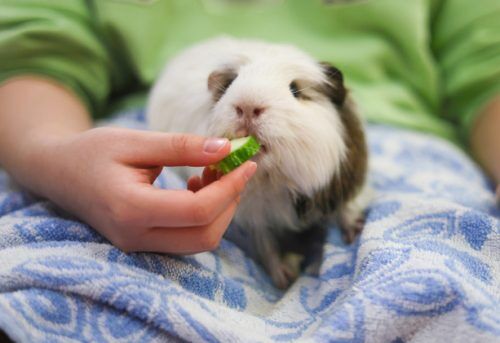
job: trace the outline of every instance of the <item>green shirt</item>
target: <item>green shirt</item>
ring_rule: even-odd
[[[57,79],[78,94],[95,116],[101,115],[112,102],[129,94],[146,91],[170,57],[191,44],[224,33],[240,37],[250,37],[294,44],[321,60],[331,62],[342,71],[362,114],[370,121],[394,124],[434,133],[455,141],[462,135],[467,135],[479,110],[494,96],[500,93],[500,0],[361,0],[357,1],[293,0],[94,0],[0,0],[0,82],[19,74],[28,73],[42,74]]]

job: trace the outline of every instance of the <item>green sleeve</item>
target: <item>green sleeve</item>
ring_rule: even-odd
[[[61,1],[43,0],[0,0],[0,83],[11,77],[22,74],[36,74],[45,76],[55,79],[71,89],[80,97],[90,111],[94,115],[100,111],[110,91],[110,60],[106,48],[99,39],[92,22],[92,16],[85,0],[65,0]]]
[[[500,0],[483,0],[479,1],[461,0],[441,0],[436,7],[436,13],[433,24],[433,48],[441,71],[443,99],[443,111],[445,116],[454,122],[460,127],[464,142],[468,142],[470,131],[480,110],[494,97],[500,95]]]

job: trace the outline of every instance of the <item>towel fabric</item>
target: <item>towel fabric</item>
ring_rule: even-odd
[[[329,230],[319,277],[303,275],[285,292],[274,289],[267,274],[234,244],[225,239],[217,251],[184,257],[142,253],[124,254],[88,226],[63,213],[51,204],[20,190],[0,170],[0,328],[17,342],[134,342],[187,340],[201,342],[276,341],[363,342],[500,342],[500,221],[491,185],[466,155],[445,141],[426,135],[383,126],[368,126],[368,132],[371,155],[370,180],[376,195],[368,211],[365,229],[353,245],[344,245],[335,226]],[[141,110],[117,116],[113,123],[131,127],[144,128]],[[175,188],[184,185],[171,171],[165,170],[156,182],[158,186]]]

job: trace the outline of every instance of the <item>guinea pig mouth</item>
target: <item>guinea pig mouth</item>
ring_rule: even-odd
[[[234,135],[226,135],[227,138],[231,139],[244,137],[248,136],[252,136],[256,138],[260,145],[260,150],[258,154],[257,153],[256,158],[258,155],[265,154],[268,152],[268,146],[264,143],[262,138],[255,130],[244,128],[245,129],[240,129],[235,132]]]
[[[249,159],[254,162],[260,162],[263,157],[263,156],[267,151],[266,147],[262,145],[261,146],[259,152],[253,156],[253,157]]]

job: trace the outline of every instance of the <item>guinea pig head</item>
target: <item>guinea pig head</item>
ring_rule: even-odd
[[[329,185],[335,175],[341,173],[341,167],[348,153],[346,144],[347,128],[342,117],[347,94],[340,71],[330,65],[317,62],[305,55],[287,53],[281,60],[278,54],[269,53],[245,59],[239,65],[223,66],[214,70],[209,76],[207,83],[214,103],[209,120],[209,134],[234,138],[249,135],[255,136],[263,147],[255,159],[259,163],[258,175],[286,183],[287,187],[298,194],[312,196],[319,190]]]

